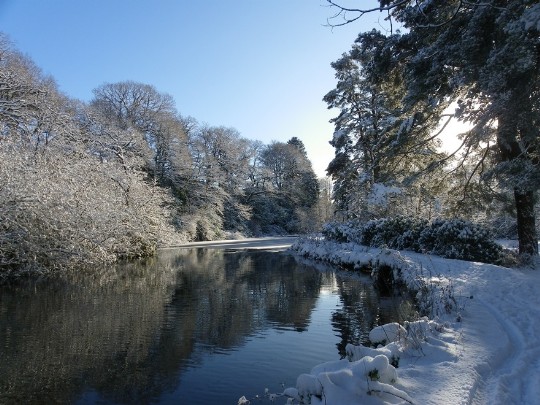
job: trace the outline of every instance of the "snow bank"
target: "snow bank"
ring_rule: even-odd
[[[388,395],[403,399],[408,402],[413,402],[406,393],[393,385],[397,379],[396,369],[390,363],[388,357],[382,354],[378,354],[374,357],[366,356],[356,361],[351,362],[343,360],[325,363],[314,368],[310,374],[303,374],[298,377],[296,387],[287,389],[281,394],[301,403],[314,404],[345,404],[354,403],[360,397],[365,397],[370,394],[379,395]]]
[[[415,253],[373,249],[351,244],[342,244],[307,239],[294,245],[293,249],[304,256],[355,269],[371,267],[375,271],[380,264],[391,266],[394,276],[419,293],[419,298],[425,302],[428,317],[401,325],[393,323],[375,328],[370,332],[370,341],[382,343],[375,347],[346,345],[347,359],[322,364],[313,368],[310,373],[299,376],[296,385],[275,396],[286,396],[288,403],[341,404],[540,404],[540,293],[540,271],[528,269],[510,269],[487,264],[445,259]]]

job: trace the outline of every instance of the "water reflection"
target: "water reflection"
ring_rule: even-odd
[[[332,359],[332,353],[323,344],[332,344],[337,358],[347,342],[365,339],[370,328],[381,321],[393,320],[394,309],[383,311],[372,287],[363,280],[337,275],[331,271],[319,271],[283,253],[259,252],[227,252],[222,250],[187,249],[163,251],[157,258],[116,268],[109,268],[89,274],[74,274],[55,280],[40,281],[0,288],[0,403],[164,403],[170,401],[180,403],[189,394],[191,403],[208,403],[219,398],[225,404],[247,392],[237,390],[254,384],[245,365],[228,354],[245,351],[244,356],[255,359],[261,351],[280,358],[281,364],[298,357],[296,366],[279,364],[280,369],[287,368],[291,375],[306,371],[317,362]],[[218,372],[234,380],[241,378],[243,386],[216,387],[208,383],[216,369],[205,371],[210,360],[221,358]],[[208,386],[207,392],[196,392],[186,384],[196,368]],[[298,345],[313,349],[314,355],[292,353],[294,344],[292,337],[300,337]],[[271,346],[285,333],[289,333],[287,346]],[[263,385],[252,389],[261,393]]]

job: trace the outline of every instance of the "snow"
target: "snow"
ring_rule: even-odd
[[[368,196],[368,201],[370,204],[377,205],[382,207],[386,207],[387,203],[388,203],[390,198],[395,196],[401,194],[402,190],[400,188],[386,185],[381,183],[375,183],[370,191],[370,193]]]
[[[192,242],[183,244],[171,245],[160,249],[162,250],[184,248],[198,248],[215,249],[248,250],[286,250],[299,238],[295,236],[272,236],[270,237],[266,237],[242,239],[218,240],[214,241]]]
[[[298,377],[297,385],[277,395],[288,397],[288,403],[341,404],[540,404],[540,271],[530,268],[511,269],[487,264],[446,259],[410,252],[368,248],[350,243],[342,244],[312,239],[299,241],[292,247],[298,254],[356,268],[369,264],[383,263],[392,266],[395,277],[399,277],[412,289],[424,291],[419,296],[426,304],[430,316],[399,325],[390,324],[375,328],[369,336],[373,341],[384,342],[376,347],[346,346],[347,358],[318,365],[309,372]]]
[[[389,323],[391,324],[382,325],[375,328],[369,333],[369,338],[371,342],[375,344],[387,342],[392,343],[400,340],[400,337],[406,335],[406,330],[402,326],[397,323]]]

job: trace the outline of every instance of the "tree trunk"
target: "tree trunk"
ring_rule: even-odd
[[[536,232],[535,203],[535,191],[530,189],[522,189],[515,188],[514,193],[517,221],[517,226],[519,245],[519,254],[538,255],[538,240]],[[499,117],[497,137],[497,142],[503,161],[512,161],[521,158],[527,158],[527,152],[523,151],[517,138],[518,130],[518,113],[510,108],[508,108],[505,114]],[[516,101],[515,105],[523,105]]]
[[[521,254],[538,255],[538,238],[536,233],[535,214],[535,197],[533,191],[525,191],[525,192],[515,189],[514,192],[515,203],[517,215],[517,224],[519,244],[519,253]]]

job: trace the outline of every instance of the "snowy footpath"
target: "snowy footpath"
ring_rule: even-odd
[[[288,403],[341,404],[540,404],[540,271],[528,268],[510,269],[493,265],[446,259],[409,252],[373,249],[351,244],[342,244],[313,240],[302,240],[292,247],[298,254],[348,267],[374,266],[387,265],[400,280],[417,291],[430,316],[417,321],[386,325],[373,330],[369,337],[372,342],[379,342],[377,347],[347,346],[348,359],[322,364],[298,377],[297,385],[277,394]]]

